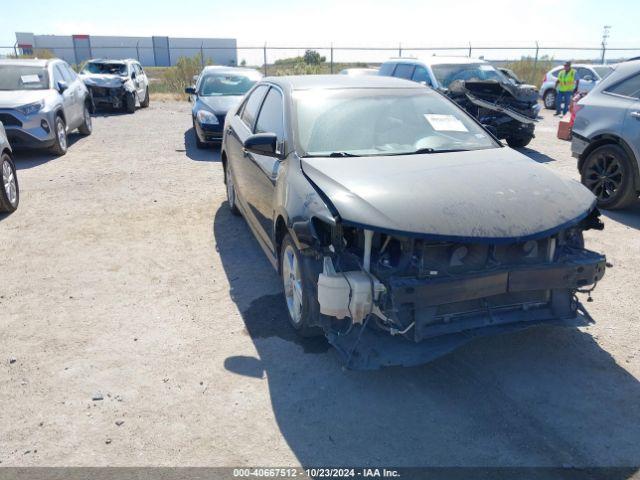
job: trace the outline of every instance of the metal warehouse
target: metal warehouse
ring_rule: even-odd
[[[16,47],[20,53],[30,55],[43,50],[50,51],[56,56],[72,64],[79,64],[90,58],[135,58],[145,66],[168,66],[175,65],[179,57],[202,55],[205,62],[210,61],[215,64],[222,65],[237,65],[237,44],[236,39],[226,38],[175,38],[164,36],[140,37],[106,36],[93,36],[82,34],[76,34],[67,36],[55,35],[37,35],[27,32],[16,32]]]

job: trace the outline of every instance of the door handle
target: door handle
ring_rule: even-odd
[[[631,114],[630,115],[635,118],[639,120],[640,120],[640,111],[633,111],[629,113]]]

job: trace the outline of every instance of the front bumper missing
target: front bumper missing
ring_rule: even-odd
[[[516,331],[538,324],[585,325],[577,313],[578,305],[574,298],[574,291],[596,283],[603,277],[606,266],[605,256],[590,251],[566,247],[555,263],[522,266],[454,277],[434,278],[393,278],[387,283],[395,317],[404,325],[415,324],[404,339],[394,338],[388,333],[361,326],[354,328],[350,334],[341,336],[331,332],[326,336],[340,353],[349,368],[360,369],[371,369],[392,365],[416,365],[430,361],[455,349],[476,337]]]
[[[123,104],[125,91],[122,87],[115,87],[111,88],[107,87],[102,87],[88,86],[89,90],[91,94],[93,103],[96,107],[107,105],[113,108],[121,108]]]
[[[517,121],[524,124],[533,124],[537,123],[537,119],[533,118],[517,112],[512,109],[502,106],[496,104],[479,98],[474,96],[469,93],[466,93],[467,98],[474,104],[480,107],[498,112],[507,115]]]

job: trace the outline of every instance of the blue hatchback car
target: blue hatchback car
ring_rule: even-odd
[[[211,144],[220,144],[226,115],[228,111],[237,105],[241,100],[246,92],[251,89],[254,84],[262,78],[262,74],[254,69],[230,67],[210,66],[204,68],[202,72],[197,78],[195,86],[187,87],[184,92],[191,95],[190,99],[193,103],[192,112],[192,119],[197,148],[205,148]]]

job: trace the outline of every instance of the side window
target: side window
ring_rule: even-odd
[[[640,98],[640,74],[637,74],[624,80],[606,89],[605,91],[611,93],[624,96],[636,98]]]
[[[77,77],[75,73],[68,64],[62,64],[62,72],[67,82],[70,83],[76,80]]]
[[[53,76],[54,88],[56,88],[59,81],[66,81],[64,77],[63,73],[60,67],[60,64],[55,64],[53,67]]]
[[[554,76],[552,77],[557,78],[559,73],[562,68],[556,68],[550,72],[551,76]]]
[[[277,89],[272,87],[267,94],[264,101],[256,122],[255,133],[265,133],[269,132],[277,135],[278,140],[283,140],[284,136],[283,111],[283,101],[281,93]]]
[[[396,68],[392,76],[405,79],[411,79],[415,68],[414,64],[397,64]]]
[[[576,72],[577,74],[577,78],[579,79],[583,79],[586,77],[591,77],[591,81],[595,80],[597,78],[595,74],[590,70],[586,68],[582,67],[578,67]]]
[[[242,111],[241,118],[246,125],[252,130],[259,109],[263,98],[269,86],[264,85],[260,85],[254,90],[246,101]]]
[[[413,81],[418,82],[425,82],[426,85],[431,86],[432,86],[431,80],[427,70],[425,67],[421,66],[416,66],[412,78]]]
[[[387,76],[391,76],[395,67],[396,64],[392,62],[389,62],[382,64],[379,70],[378,74],[381,75]]]

